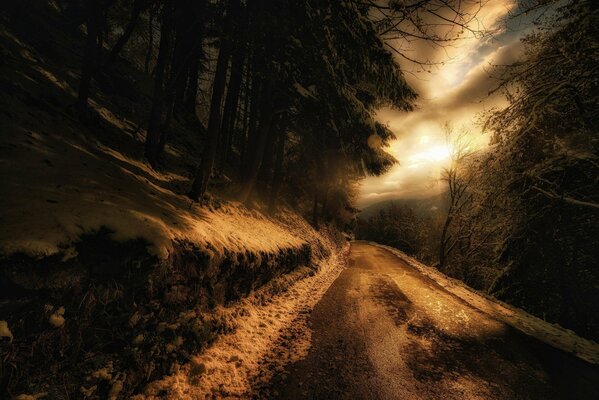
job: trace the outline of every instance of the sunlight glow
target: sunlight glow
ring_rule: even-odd
[[[412,162],[416,162],[428,161],[430,162],[441,161],[449,158],[451,154],[451,149],[446,145],[438,145],[427,150],[413,154],[409,159]]]

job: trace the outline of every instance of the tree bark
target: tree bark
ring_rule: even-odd
[[[268,210],[270,214],[274,214],[276,210],[276,204],[279,193],[282,186],[284,173],[283,166],[284,158],[285,154],[284,153],[286,137],[286,124],[283,124],[282,130],[280,128],[276,149],[276,157],[273,175],[273,179],[271,184],[268,205]]]
[[[188,70],[191,58],[196,48],[194,44],[197,35],[201,29],[197,28],[202,24],[194,20],[194,4],[188,1],[178,1],[176,4],[175,18],[176,22],[175,32],[176,36],[173,54],[171,77],[171,81],[168,86],[172,85],[173,95],[173,111],[175,115],[182,105],[188,76]]]
[[[207,141],[205,149],[202,156],[202,160],[197,172],[189,195],[192,199],[197,200],[206,193],[216,156],[218,142],[220,130],[221,114],[221,103],[224,92],[230,52],[228,43],[223,43],[219,52],[215,77],[214,80],[209,119],[207,134]]]
[[[173,52],[172,63],[169,80],[165,90],[166,107],[166,117],[161,127],[162,132],[159,141],[157,158],[159,159],[168,141],[171,132],[170,125],[172,119],[181,109],[191,62],[195,55],[199,53],[202,47],[203,25],[202,21],[194,19],[194,16],[198,10],[193,8],[198,5],[202,6],[202,3],[194,3],[192,0],[184,3],[177,3],[178,9],[175,11],[177,28],[175,30],[177,36]],[[196,71],[196,89],[197,87],[197,69]]]
[[[148,35],[148,48],[144,62],[144,71],[146,74],[150,73],[150,67],[149,67],[151,59],[153,53],[154,31],[153,27],[154,15],[154,10],[152,6],[150,6],[149,12]]]
[[[160,127],[162,120],[162,116],[164,84],[164,77],[170,53],[170,41],[173,12],[172,7],[172,0],[165,0],[163,11],[162,25],[161,30],[160,47],[155,72],[153,97],[145,145],[145,155],[153,168],[157,167],[159,151],[160,131]]]
[[[243,182],[243,186],[239,196],[241,202],[247,202],[252,192],[255,185],[264,155],[268,134],[272,124],[274,115],[274,89],[275,83],[273,75],[270,73],[261,95],[262,101],[260,112],[260,124],[257,132],[255,145],[249,159],[247,174]]]
[[[266,191],[267,188],[272,179],[274,159],[275,154],[274,147],[281,128],[282,120],[278,119],[272,123],[268,133],[262,161],[259,173],[258,174],[258,182],[260,186],[260,189]]]
[[[241,42],[237,44],[232,60],[231,71],[225,103],[221,130],[223,139],[221,148],[220,161],[221,165],[225,165],[229,158],[233,129],[236,117],[243,74],[243,69],[245,57],[245,44]]]
[[[196,106],[198,87],[198,76],[200,65],[200,61],[202,53],[201,50],[194,53],[191,58],[189,67],[188,71],[188,75],[187,79],[188,83],[185,93],[182,106],[183,110],[191,114],[195,115],[196,110]]]
[[[119,38],[113,47],[104,64],[104,69],[106,70],[110,69],[110,68],[132,35],[139,20],[139,18],[146,5],[147,0],[135,0],[133,4],[132,9],[131,16],[125,29],[123,33]]]
[[[240,175],[243,181],[246,177],[251,158],[250,149],[255,148],[258,128],[258,120],[260,116],[259,111],[259,106],[261,102],[261,91],[262,83],[260,79],[260,75],[258,66],[257,57],[253,53],[251,71],[248,72],[248,76],[251,76],[251,86],[249,92],[249,107],[250,107],[248,119],[247,137],[244,142],[242,155],[240,164],[241,168]]]
[[[206,193],[212,172],[217,153],[221,123],[221,105],[226,83],[229,60],[231,55],[231,50],[230,37],[232,29],[232,12],[239,4],[239,0],[231,0],[225,21],[225,27],[218,56],[212,92],[207,135],[207,142],[203,153],[201,162],[196,172],[191,190],[188,194],[189,197],[196,201]]]
[[[87,15],[86,20],[87,34],[84,55],[82,65],[81,76],[78,94],[77,106],[80,111],[84,111],[87,109],[89,96],[91,88],[91,83],[98,55],[98,40],[101,10],[100,9],[100,0],[89,0],[86,11]]]
[[[241,130],[239,132],[239,136],[236,138],[239,151],[239,156],[240,176],[242,176],[243,169],[244,165],[244,161],[246,157],[246,146],[248,138],[249,122],[250,94],[250,85],[251,79],[250,74],[251,70],[248,58],[248,62],[246,65],[245,81],[243,87],[243,103],[242,107],[243,111],[242,122]]]

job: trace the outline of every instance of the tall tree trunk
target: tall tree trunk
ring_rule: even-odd
[[[447,253],[447,245],[448,241],[449,227],[451,224],[453,217],[453,198],[452,203],[449,208],[443,227],[440,240],[439,251],[439,270],[445,267],[446,260],[447,256],[446,251]]]
[[[245,76],[243,111],[243,123],[239,138],[238,137],[239,155],[239,163],[243,169],[244,162],[246,155],[246,146],[248,138],[249,120],[250,94],[251,70],[250,66],[249,61],[246,65],[246,78]]]
[[[255,145],[250,156],[247,172],[240,195],[240,202],[247,202],[252,192],[255,185],[264,155],[268,134],[270,130],[274,115],[274,87],[275,83],[273,75],[270,74],[261,95],[262,101],[260,112],[260,124],[257,132]]]
[[[80,83],[79,87],[77,105],[80,111],[87,110],[89,96],[91,88],[91,83],[98,55],[98,38],[100,26],[100,16],[101,12],[100,5],[100,0],[90,0],[87,2],[86,19],[87,35],[81,73]]]
[[[139,20],[139,18],[147,3],[147,0],[135,0],[133,4],[132,9],[131,16],[125,29],[123,33],[119,38],[113,47],[104,65],[104,69],[108,70],[112,65],[126,44],[129,40]]]
[[[251,160],[251,149],[255,148],[257,140],[258,130],[258,121],[260,117],[260,105],[262,102],[261,96],[262,88],[261,75],[259,72],[257,58],[254,53],[252,62],[251,75],[251,84],[249,102],[249,107],[250,105],[247,137],[243,149],[240,174],[242,181],[246,179],[248,170]]]
[[[245,55],[245,47],[244,43],[237,43],[235,51],[232,60],[231,71],[223,115],[222,126],[221,130],[223,139],[221,148],[220,161],[221,165],[225,165],[228,160],[230,151],[232,134],[235,122],[236,114],[238,108],[239,98],[243,74],[243,70]]]
[[[199,55],[202,51],[203,35],[203,16],[205,1],[188,0],[175,3],[174,19],[176,26],[175,30],[176,38],[173,53],[169,79],[165,89],[166,116],[162,125],[157,154],[157,161],[162,156],[172,130],[170,125],[173,117],[179,112],[183,110],[183,104],[191,65],[193,60],[197,60],[191,68],[196,68],[193,75],[194,83],[193,115],[195,116],[195,97],[197,90],[197,71],[199,60]]]
[[[167,88],[167,92],[165,95],[166,115],[163,122],[160,126],[160,137],[157,151],[156,156],[156,160],[159,161],[160,160],[170,136],[170,126],[174,111],[174,92],[172,88]]]
[[[195,47],[194,44],[198,23],[194,21],[193,4],[187,1],[178,1],[176,4],[175,18],[176,24],[175,30],[176,34],[173,56],[170,85],[172,85],[172,91],[173,107],[172,112],[176,114],[182,103],[187,81],[189,62]]]
[[[275,118],[268,133],[262,161],[259,173],[258,174],[258,180],[260,187],[260,189],[265,191],[271,181],[274,161],[274,149],[275,143],[282,125],[282,120],[278,118]]]
[[[148,48],[144,62],[144,72],[148,75],[150,72],[150,63],[153,52],[154,34],[153,24],[154,22],[154,7],[150,6],[149,12],[148,35]]]
[[[105,39],[107,32],[107,25],[108,11],[106,3],[101,4],[100,11],[98,19],[97,32],[97,44],[96,57],[95,61],[94,70],[95,78],[99,77],[97,76],[101,66],[103,65],[104,51],[104,45]]]
[[[168,141],[170,132],[170,124],[173,117],[180,110],[184,95],[191,61],[197,53],[201,52],[202,43],[203,24],[201,20],[194,20],[195,11],[199,11],[193,7],[203,3],[194,3],[192,0],[187,2],[178,3],[178,8],[175,13],[177,24],[176,33],[177,37],[173,54],[169,80],[165,90],[166,108],[166,117],[164,122],[161,127],[162,132],[158,148],[158,157],[159,159]]]
[[[164,85],[164,77],[170,53],[170,41],[173,12],[172,7],[172,0],[165,0],[163,7],[163,13],[160,44],[159,52],[155,72],[153,97],[145,145],[145,155],[153,168],[157,167],[159,151],[160,131],[160,127],[162,120],[163,97]]]
[[[241,86],[243,78],[244,65],[246,57],[246,39],[248,32],[249,13],[247,7],[242,9],[236,10],[234,30],[233,29],[234,39],[232,42],[233,50],[231,72],[227,89],[227,94],[225,102],[222,125],[222,138],[220,152],[220,164],[225,165],[229,159],[233,139],[232,137],[238,113],[238,109]]]
[[[205,146],[200,165],[197,170],[189,196],[192,200],[197,200],[206,193],[212,172],[217,153],[221,123],[221,105],[225,90],[228,67],[231,54],[231,45],[230,38],[232,30],[232,15],[239,6],[239,0],[231,0],[228,7],[223,34],[219,51],[212,92],[207,134],[207,142]]]
[[[283,181],[284,172],[283,168],[285,143],[286,139],[286,124],[283,124],[283,128],[279,130],[279,136],[277,140],[276,153],[276,157],[273,175],[268,202],[268,212],[273,215],[276,210],[276,203]]]
[[[202,54],[201,48],[200,51],[195,52],[191,58],[187,76],[188,85],[186,89],[183,101],[182,108],[187,112],[195,116],[197,98],[198,86],[198,76],[200,65],[200,61]]]

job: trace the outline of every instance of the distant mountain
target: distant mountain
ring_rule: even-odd
[[[446,192],[432,197],[422,198],[400,199],[392,199],[379,202],[366,207],[358,213],[358,218],[366,219],[376,214],[381,210],[386,210],[394,204],[407,206],[412,209],[418,214],[422,216],[429,216],[432,214],[445,211],[447,207]]]

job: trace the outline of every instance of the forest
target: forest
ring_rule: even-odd
[[[151,2],[139,0],[131,4],[114,2],[90,2],[88,11],[75,1],[65,11],[70,16],[84,20],[90,34],[86,43],[77,104],[80,112],[85,114],[92,79],[105,79],[110,86],[110,68],[125,47],[138,65],[153,76],[152,102],[147,122],[147,134],[144,145],[145,157],[153,168],[161,168],[165,146],[172,137],[172,120],[194,121],[198,91],[208,89],[198,85],[204,79],[212,91],[205,95],[205,123],[197,123],[205,136],[201,160],[193,171],[193,182],[187,196],[196,201],[206,194],[212,175],[225,176],[236,184],[238,200],[247,202],[255,191],[272,211],[284,186],[294,187],[293,198],[299,208],[310,206],[313,211],[313,222],[316,226],[321,218],[341,218],[349,205],[347,187],[363,174],[382,174],[394,160],[382,150],[393,134],[371,116],[375,107],[386,105],[407,110],[415,96],[403,79],[402,73],[366,16],[369,6],[350,2],[305,3],[256,1],[243,4],[239,1],[212,3],[188,1]],[[148,19],[144,31],[139,26],[142,15]],[[147,67],[154,54],[156,59],[151,71]],[[127,21],[118,21],[118,15],[130,15]],[[401,16],[395,15],[386,23],[390,24]],[[105,43],[110,43],[109,50],[103,55]],[[155,34],[161,38],[153,44]]]
[[[412,209],[394,205],[374,216],[358,220],[357,237],[392,245],[436,267],[448,275],[553,322],[557,322],[595,339],[599,339],[598,244],[599,176],[597,126],[599,88],[597,84],[597,6],[584,2],[575,2],[559,7],[555,15],[543,21],[538,30],[525,38],[526,59],[515,64],[495,66],[492,73],[499,78],[495,89],[505,94],[509,106],[482,115],[483,128],[493,133],[490,148],[479,152],[471,149],[466,135],[456,127],[446,126],[447,139],[452,145],[451,162],[440,178],[446,188],[444,208],[436,215],[416,215]]]
[[[500,15],[487,27],[482,16],[499,3],[488,0],[27,0],[8,2],[0,12],[0,338],[0,397],[17,399],[344,398],[384,399],[397,398],[563,398],[571,386],[576,398],[594,398],[599,380],[599,285],[599,5],[590,0],[501,0]],[[410,133],[402,122],[428,106],[421,76],[449,71],[453,82],[470,75],[451,71],[451,59],[432,60],[432,51],[454,55],[466,41],[474,42],[471,65],[487,61],[484,45],[501,49],[500,38],[513,34],[523,50],[517,60],[483,66],[493,87],[485,96],[503,101],[479,113],[468,128],[448,118],[443,127],[443,147],[432,155],[446,162],[434,181],[442,190],[433,198],[393,198],[369,210],[365,202],[364,180],[389,177],[398,167],[411,164],[395,150]],[[521,38],[509,29],[523,19],[527,31]],[[489,140],[484,146],[473,145],[474,130]]]

